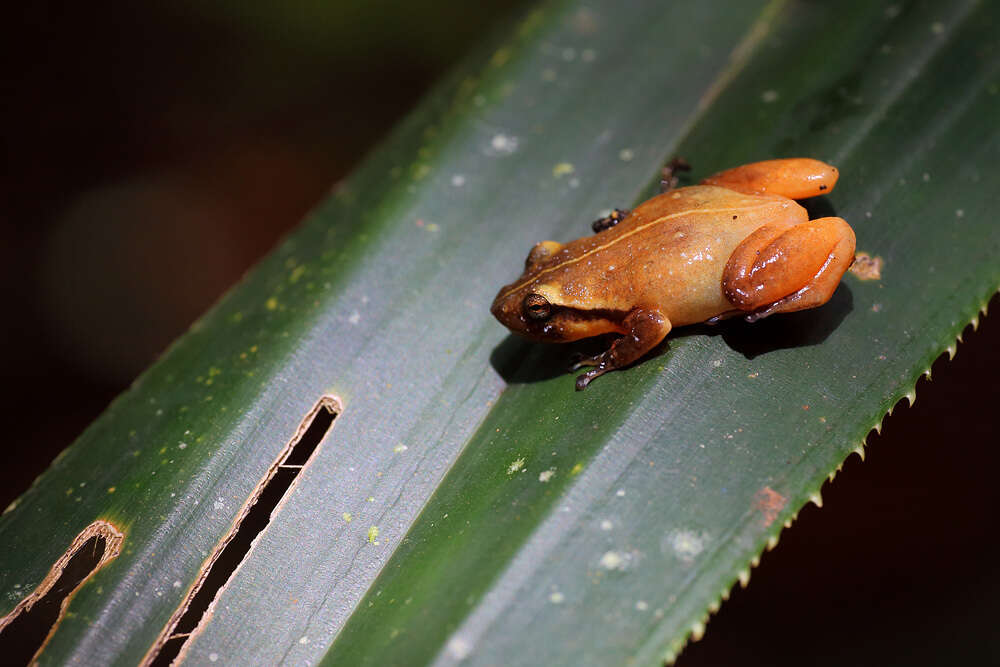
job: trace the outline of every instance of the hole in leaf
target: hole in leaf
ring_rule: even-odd
[[[277,458],[251,496],[233,530],[223,538],[204,566],[195,585],[150,650],[142,664],[157,667],[166,667],[176,661],[191,638],[199,632],[206,619],[206,613],[248,554],[256,538],[267,526],[282,500],[291,488],[301,471],[308,465],[341,409],[339,400],[330,396],[323,396],[306,417],[295,435]]]
[[[40,585],[0,621],[0,661],[6,665],[28,665],[39,655],[61,619],[71,597],[82,584],[105,564],[119,554],[124,536],[110,522],[98,521],[90,525],[76,537],[70,547],[56,562]]]

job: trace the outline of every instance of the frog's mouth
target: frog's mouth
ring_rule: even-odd
[[[610,333],[624,334],[626,331],[621,324],[628,312],[606,309],[598,309],[582,311],[566,307],[559,307],[553,314],[553,320],[557,319],[558,333],[555,337],[547,333],[543,333],[542,340],[568,342]]]
[[[522,300],[508,296],[502,299],[503,291],[492,304],[491,312],[501,323],[513,332],[527,339],[539,342],[569,342],[606,333],[626,333],[621,324],[627,314],[626,312],[606,309],[596,309],[583,311],[569,307],[552,305],[548,318],[537,320],[527,317],[524,312]]]

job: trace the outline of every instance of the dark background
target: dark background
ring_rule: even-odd
[[[286,232],[414,105],[424,90],[487,31],[515,15],[527,2],[419,0],[408,2],[221,2],[33,4],[5,20],[0,143],[5,158],[0,185],[0,263],[2,294],[3,405],[7,416],[0,507],[6,506],[178,335]],[[824,509],[808,506],[751,578],[711,622],[705,638],[685,652],[678,665],[921,664],[1000,664],[994,605],[1000,548],[996,533],[998,442],[993,424],[1000,359],[1000,326],[993,317],[967,336],[954,362],[937,361],[932,382],[920,381],[915,408],[900,407],[870,442],[865,464],[852,456],[834,483],[824,486]]]

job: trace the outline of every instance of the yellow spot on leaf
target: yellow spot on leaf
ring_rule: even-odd
[[[571,163],[565,162],[560,162],[554,166],[552,173],[555,178],[560,178],[560,177],[574,173],[575,169]]]
[[[510,51],[506,48],[501,48],[494,53],[491,59],[490,64],[495,67],[499,67],[505,64],[510,59]]]

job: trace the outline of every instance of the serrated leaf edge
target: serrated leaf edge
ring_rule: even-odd
[[[712,615],[719,611],[723,602],[728,600],[737,582],[743,588],[748,587],[752,570],[758,566],[763,553],[774,549],[778,544],[782,531],[791,528],[799,513],[809,501],[822,508],[821,488],[824,483],[832,483],[848,458],[853,454],[857,454],[863,463],[868,438],[873,430],[880,435],[886,417],[890,416],[897,405],[905,398],[910,406],[915,405],[917,384],[921,378],[931,379],[931,366],[947,352],[949,361],[956,357],[958,344],[963,342],[965,328],[971,325],[974,331],[978,329],[980,318],[987,316],[990,298],[1000,293],[999,285],[982,304],[975,313],[953,336],[953,341],[938,353],[927,368],[916,375],[909,390],[897,394],[881,417],[868,431],[857,446],[826,476],[820,487],[809,493],[805,501],[785,519],[777,531],[766,538],[763,548],[750,558],[744,567],[738,570],[716,598],[709,602],[704,613],[692,623],[687,634],[673,641],[662,656],[664,665],[673,665],[686,646],[703,638]]]

